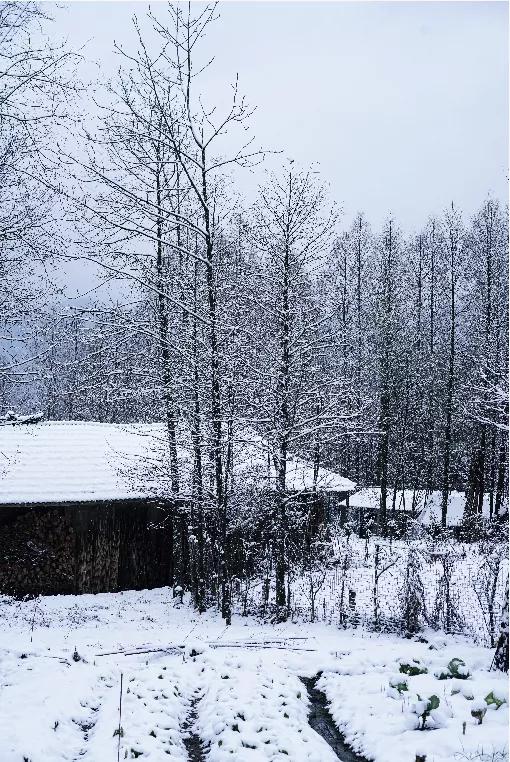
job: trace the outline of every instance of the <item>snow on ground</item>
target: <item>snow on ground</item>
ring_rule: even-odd
[[[331,703],[333,718],[358,751],[376,762],[414,762],[416,750],[423,749],[429,762],[471,758],[482,750],[505,753],[508,704],[489,708],[480,726],[470,711],[491,692],[500,697],[506,692],[506,678],[488,671],[493,652],[459,637],[426,632],[426,643],[356,630],[345,631],[324,623],[306,624],[299,622],[274,625],[236,616],[228,629],[215,611],[199,616],[189,606],[176,604],[168,588],[158,590],[94,595],[49,597],[24,603],[0,597],[0,758],[2,762],[61,762],[66,761],[103,762],[116,759],[120,742],[120,759],[188,760],[184,739],[192,731],[206,743],[205,760],[327,762],[336,758],[328,746],[307,724],[308,697],[299,677],[322,673],[319,685]],[[435,693],[441,701],[428,730],[415,729],[417,718],[412,709],[418,694],[425,699]],[[463,659],[472,674],[467,680],[439,680],[433,675],[455,657]],[[399,663],[415,659],[427,668],[428,673],[412,677],[399,673]],[[389,683],[396,674],[407,681],[408,691],[401,694]],[[121,719],[119,713],[121,674],[123,687]],[[160,650],[171,645],[181,646],[170,653]]]
[[[327,696],[335,722],[353,748],[369,758],[382,762],[414,760],[417,753],[425,754],[428,761],[446,762],[482,752],[491,755],[498,752],[507,756],[508,694],[506,677],[487,672],[487,658],[464,645],[456,644],[435,636],[433,650],[419,648],[417,644],[393,643],[382,648],[377,643],[363,659],[346,658],[333,670],[324,673],[317,685]],[[438,679],[434,673],[446,673],[448,662],[461,657],[473,674],[467,679]],[[413,665],[416,657],[428,672],[410,677],[400,672],[399,665],[403,660]],[[439,699],[439,704],[426,718],[425,729],[421,730],[424,705],[433,695]],[[492,693],[506,702],[496,710],[495,704],[487,705],[483,699]],[[486,711],[481,726],[471,712],[480,704]],[[390,685],[401,685],[401,692]]]
[[[190,697],[193,690],[193,675],[182,669],[181,664],[172,662],[164,663],[157,659],[145,660],[137,667],[123,671],[123,698],[120,728],[121,760],[127,752],[128,759],[139,756],[146,760],[162,760],[168,757],[179,762],[188,760],[181,730],[189,711]],[[84,757],[89,760],[115,759],[119,736],[119,705],[120,683],[117,668],[114,672],[115,678],[107,702],[100,702],[97,710],[97,720],[90,732],[90,742],[83,745]]]
[[[337,758],[326,744],[307,724],[308,705],[305,688],[296,675],[289,671],[285,663],[275,664],[275,653],[270,656],[255,652],[248,655],[233,648],[234,653],[227,656],[223,653],[211,652],[197,660],[203,667],[207,680],[201,691],[197,729],[199,735],[210,744],[209,759],[213,762],[222,762],[233,759],[279,759],[290,758],[296,762],[332,762]]]

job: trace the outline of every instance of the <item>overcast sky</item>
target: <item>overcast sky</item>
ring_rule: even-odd
[[[362,209],[376,227],[390,211],[405,229],[412,231],[453,200],[470,216],[489,193],[506,201],[508,166],[508,7],[506,2],[221,2],[219,19],[210,32],[204,53],[217,57],[204,82],[209,102],[222,102],[237,71],[241,89],[257,109],[251,120],[258,144],[280,150],[303,165],[318,163],[324,180],[330,184],[332,197],[341,205],[347,219]],[[85,65],[82,74],[106,79],[114,75],[119,60],[112,52],[114,40],[133,46],[132,15],[144,16],[146,2],[114,2],[78,2],[54,9],[54,35],[67,37],[74,49],[87,43],[82,53],[101,68]],[[243,192],[251,197],[258,177],[245,176]],[[165,11],[163,3],[151,4],[159,15]]]

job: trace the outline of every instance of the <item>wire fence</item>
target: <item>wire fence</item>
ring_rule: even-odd
[[[335,556],[325,566],[318,563],[312,568],[303,568],[291,575],[289,613],[291,618],[298,621],[321,621],[341,627],[360,627],[404,634],[406,630],[406,612],[414,605],[415,620],[422,629],[428,627],[454,634],[466,635],[482,646],[493,646],[497,638],[508,576],[507,546],[503,543],[486,548],[476,544],[455,543],[444,547],[437,546],[432,552],[429,547],[398,541],[391,542],[373,538],[368,541],[354,536],[335,549]],[[261,612],[260,592],[262,585],[253,585],[249,598],[248,610]],[[263,613],[271,615],[270,605]],[[409,573],[411,563],[413,574]]]

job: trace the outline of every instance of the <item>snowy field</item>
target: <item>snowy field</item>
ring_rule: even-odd
[[[377,762],[415,762],[416,752],[425,753],[427,762],[507,759],[508,702],[506,677],[488,671],[493,652],[460,637],[427,632],[421,642],[356,630],[340,630],[326,623],[269,625],[237,616],[227,629],[215,611],[199,617],[189,606],[176,604],[169,589],[111,594],[51,597],[23,603],[0,598],[0,762],[59,762],[64,761],[107,762],[119,759],[176,760],[200,759],[192,742],[201,739],[204,759],[212,762],[281,760],[325,762],[338,759],[323,739],[308,725],[309,700],[299,676],[322,675],[317,686],[326,694],[335,721],[357,753]],[[399,669],[425,671],[411,676]],[[440,680],[450,669],[456,674]],[[491,693],[496,703],[484,702]],[[122,679],[122,708],[119,712]]]

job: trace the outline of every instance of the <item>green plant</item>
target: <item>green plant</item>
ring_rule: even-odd
[[[404,662],[400,663],[399,668],[399,672],[411,676],[415,676],[420,674],[424,674],[428,673],[428,669],[418,660],[413,659],[411,663]]]
[[[487,710],[487,706],[485,702],[481,700],[474,702],[471,709],[471,716],[478,720],[478,725],[481,725]]]
[[[427,699],[423,699],[417,694],[418,701],[414,705],[413,710],[421,722],[421,727],[418,729],[424,730],[428,719],[433,711],[439,707],[440,701],[439,697],[434,694]]]
[[[436,673],[436,677],[441,680],[456,678],[460,680],[467,680],[471,675],[464,661],[459,658],[453,658],[448,664],[445,670],[441,670]]]
[[[502,704],[507,703],[506,698],[495,695],[492,690],[484,699],[485,702],[488,706],[493,704],[496,706],[496,710],[500,708]]]
[[[406,680],[400,679],[396,676],[389,679],[389,686],[397,690],[399,694],[401,694],[408,691],[408,685]]]
[[[458,658],[453,658],[448,664],[448,669],[452,676],[453,677],[464,680],[468,678],[471,674],[467,668],[465,663],[462,659]]]

